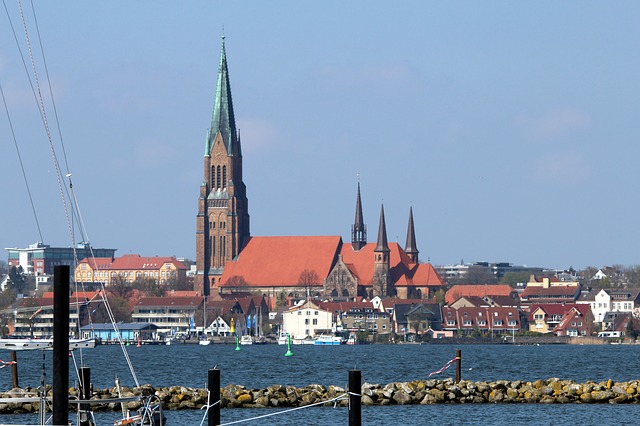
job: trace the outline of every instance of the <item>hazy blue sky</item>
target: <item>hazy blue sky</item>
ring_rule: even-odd
[[[405,244],[409,207],[413,206],[420,260],[441,264],[487,260],[560,268],[639,263],[637,246],[640,239],[638,212],[640,97],[640,2],[560,2],[302,1],[188,2],[146,1],[34,1],[74,187],[92,245],[118,249],[117,254],[195,256],[195,221],[206,134],[210,124],[223,27],[237,123],[241,133],[252,235],[340,235],[348,242],[354,217],[357,177],[360,173],[365,220],[371,242],[376,238],[380,206],[384,202],[389,240]],[[69,246],[70,242],[48,144],[4,10],[0,13],[0,76],[46,244]],[[0,114],[1,203],[0,214],[0,247],[24,247],[39,240],[4,110]],[[5,0],[24,52],[24,35],[16,1]],[[39,50],[33,20],[27,16],[33,50]],[[30,3],[24,1],[25,14],[30,15]]]

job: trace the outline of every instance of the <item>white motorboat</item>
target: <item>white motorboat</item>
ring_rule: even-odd
[[[337,336],[329,335],[321,335],[315,340],[314,345],[340,345],[342,340],[341,337]]]
[[[13,351],[23,350],[46,349],[53,349],[53,339],[25,338],[26,339],[14,338],[7,339],[0,339],[0,349],[5,349]],[[94,348],[96,345],[96,339],[73,339],[69,338],[69,350],[84,348]]]
[[[252,336],[248,335],[242,335],[239,341],[240,345],[251,345],[253,344],[253,340]]]

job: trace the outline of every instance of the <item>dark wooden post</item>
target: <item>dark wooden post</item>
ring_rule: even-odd
[[[361,371],[357,370],[349,370],[349,426],[361,426]]]
[[[461,380],[461,350],[457,349],[459,350],[456,350],[456,383],[459,383]]]
[[[12,382],[13,388],[19,388],[18,371],[17,359],[17,355],[16,351],[11,351],[11,360],[13,363],[11,367],[12,367]]]
[[[53,382],[52,386],[53,394],[53,425],[68,425],[69,405],[68,385],[69,377],[69,265],[60,265],[54,267],[54,307],[53,330]]]
[[[88,400],[91,398],[90,381],[90,377],[91,375],[89,367],[79,367],[81,384],[81,393],[79,397],[84,400]],[[81,413],[79,422],[79,426],[90,426],[90,420],[88,416],[89,415],[90,405],[88,404],[80,404],[79,409]]]
[[[209,397],[207,403],[209,407],[208,412],[208,426],[215,426],[220,425],[220,370],[216,368],[208,369],[208,383]]]

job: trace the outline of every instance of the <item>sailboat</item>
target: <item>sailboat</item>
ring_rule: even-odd
[[[203,296],[203,333],[199,340],[199,345],[206,346],[211,344],[211,339],[209,339],[207,334],[206,331],[207,327],[206,318],[206,296]]]
[[[78,202],[71,181],[72,174],[69,170],[59,124],[57,120],[57,113],[48,115],[56,117],[57,130],[60,137],[59,144],[61,145],[67,171],[63,172],[54,147],[53,133],[50,128],[46,112],[47,108],[42,97],[43,92],[38,77],[38,72],[31,47],[37,45],[30,41],[28,27],[22,9],[22,5],[19,1],[25,39],[29,49],[30,61],[25,59],[16,36],[15,40],[23,63],[31,63],[34,80],[31,87],[42,119],[53,162],[72,245],[76,264],[78,263],[77,247],[75,243],[75,235],[76,229],[82,236],[84,241],[90,241],[86,236],[86,230],[78,209]],[[160,402],[155,396],[147,397],[140,396],[132,399],[142,401],[142,408],[140,412],[132,413],[123,411],[123,418],[115,422],[116,426],[126,425],[151,426],[166,424]],[[79,378],[81,377],[81,389],[79,393],[84,399],[77,398],[68,402],[77,404],[78,423],[85,426],[96,425],[90,407],[94,403],[107,404],[112,402],[121,404],[131,398],[103,399],[94,401],[89,399],[91,385],[85,379],[89,375],[81,376],[81,371],[86,371],[84,366],[78,366],[74,360],[74,365]],[[67,358],[67,348],[54,345],[54,339],[12,339],[8,341],[4,338],[0,343],[0,349],[17,350],[53,350],[54,356],[54,362]],[[102,283],[102,292],[103,302],[113,326],[136,386],[141,387],[134,371],[112,311],[106,298],[106,292]],[[61,267],[56,265],[55,270],[58,275],[62,269],[64,277],[62,286],[56,281],[56,299],[61,300],[57,296],[61,294],[66,294],[58,308],[69,305],[69,270],[67,266]],[[33,402],[40,402],[39,424],[46,424],[45,412],[48,402],[52,400],[47,394],[47,389],[43,382],[38,394]],[[56,322],[64,326],[57,329],[59,334],[63,329],[61,340],[66,341],[66,336],[69,332],[69,311],[64,309],[54,309],[54,317],[62,313],[63,319]],[[95,347],[95,339],[69,339],[69,349],[80,350]],[[62,393],[58,393],[59,401],[68,397],[66,393],[70,386],[60,386],[63,380],[68,381],[68,376],[54,379],[54,391],[62,389]],[[0,85],[0,92],[10,126],[12,128],[8,105]],[[61,371],[68,371],[70,366],[63,362],[54,366],[54,373]],[[49,95],[55,111],[53,92],[49,83]],[[22,164],[15,135],[13,137],[21,164]],[[46,65],[44,52],[40,52],[45,70]],[[35,6],[31,3],[34,23],[35,21]],[[7,16],[10,22],[12,17],[7,9]],[[58,413],[54,410],[54,422],[59,423],[55,418]],[[36,212],[31,199],[32,209],[35,217]],[[68,415],[65,406],[64,417]],[[18,27],[11,23],[12,29]],[[46,72],[46,81],[50,78]],[[29,76],[29,70],[25,69]],[[10,402],[18,402],[16,399]],[[63,423],[67,424],[66,418]],[[80,325],[78,320],[78,329]],[[55,406],[55,397],[53,401]],[[59,274],[56,279],[60,278]],[[8,401],[0,401],[4,403]]]

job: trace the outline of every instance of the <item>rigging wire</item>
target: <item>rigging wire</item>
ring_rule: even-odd
[[[25,184],[30,202],[32,209],[38,232],[40,239],[40,241],[44,241],[41,230],[33,199],[27,177],[15,134],[9,111],[3,89],[0,83],[0,91],[5,109],[10,129],[14,143],[20,166]]]
[[[79,211],[78,202],[74,191],[70,173],[59,120],[53,94],[40,33],[32,0],[31,5],[42,56],[57,128],[60,139],[64,161],[67,171],[65,175],[69,181],[69,189],[63,184],[62,171],[55,149],[43,98],[24,12],[21,0],[18,0],[23,29],[26,41],[33,74],[33,82],[20,45],[5,0],[2,1],[4,5],[23,64],[26,73],[44,126],[48,141],[67,224],[73,247],[75,264],[78,265],[77,247],[75,243],[75,226],[73,220],[77,219],[79,231],[84,242],[88,242],[86,230]],[[105,295],[104,283],[102,283],[102,296],[104,305],[118,337],[123,352],[136,385],[140,386],[137,377],[116,324],[113,312]],[[90,258],[96,264],[93,248],[89,244]],[[78,297],[76,280],[76,300]],[[89,320],[91,323],[91,312],[89,312]],[[79,307],[79,300],[75,302]],[[84,292],[84,281],[82,285]],[[78,315],[80,310],[78,307]]]

